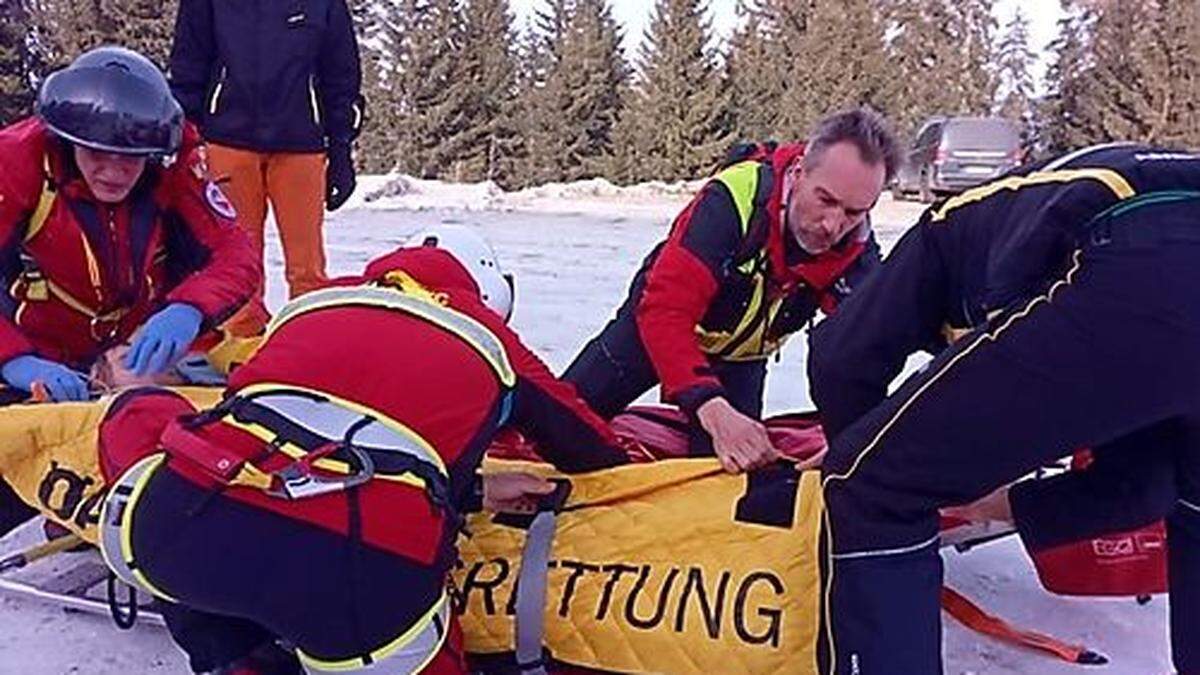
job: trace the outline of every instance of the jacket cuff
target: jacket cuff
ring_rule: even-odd
[[[1027,551],[1032,552],[1050,548],[1055,544],[1053,534],[1041,525],[1045,518],[1039,516],[1037,506],[1037,480],[1018,481],[1009,488],[1008,497],[1017,533]]]
[[[726,395],[723,387],[718,383],[703,383],[684,388],[669,398],[669,402],[677,404],[689,417],[694,419],[698,408],[708,401]]]
[[[244,302],[231,304],[211,294],[193,292],[186,283],[168,294],[163,305],[159,309],[175,303],[186,304],[200,311],[202,315],[201,332],[217,327],[233,315]]]

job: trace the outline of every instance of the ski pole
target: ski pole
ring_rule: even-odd
[[[68,535],[35,545],[25,550],[0,559],[0,573],[22,568],[37,560],[57,554],[84,543],[83,539],[78,535],[73,533]]]

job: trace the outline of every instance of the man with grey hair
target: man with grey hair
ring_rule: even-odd
[[[680,406],[692,421],[692,454],[715,454],[729,472],[748,471],[779,459],[761,422],[767,358],[820,311],[830,312],[880,260],[867,216],[896,169],[899,152],[895,139],[878,114],[858,108],[822,119],[806,143],[740,146],[676,219],[667,239],[653,250],[634,279],[627,299],[603,331],[588,343],[563,376],[601,416],[612,417],[657,383],[662,383],[662,399]]]

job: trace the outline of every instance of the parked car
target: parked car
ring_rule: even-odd
[[[892,187],[893,196],[898,200],[914,193],[926,204],[939,196],[957,193],[992,179],[1019,165],[1024,155],[1021,127],[1017,123],[1001,118],[957,117],[929,119],[916,135],[913,144],[907,151]]]

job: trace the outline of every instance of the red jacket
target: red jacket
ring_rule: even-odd
[[[867,225],[850,235],[833,250],[816,256],[806,255],[785,232],[782,220],[784,173],[789,165],[802,159],[804,144],[761,147],[747,159],[759,161],[759,185],[765,199],[757,200],[751,224],[760,218],[766,226],[743,232],[734,198],[722,182],[711,180],[676,219],[667,240],[649,256],[634,281],[622,313],[633,312],[641,340],[663,386],[663,398],[691,411],[723,391],[710,366],[710,360],[726,358],[726,352],[752,345],[749,358],[765,358],[790,334],[803,327],[821,309],[831,312],[838,299],[878,263],[879,255]],[[756,277],[765,276],[765,300],[746,330],[723,350],[704,350],[697,332],[735,334],[752,306]],[[739,269],[741,262],[761,256],[765,265],[748,274]]]
[[[449,498],[456,505],[466,498],[483,455],[497,431],[496,414],[505,393],[495,372],[462,338],[410,314],[378,307],[342,305],[315,310],[289,320],[271,334],[253,358],[233,372],[229,385],[231,395],[257,384],[276,384],[318,391],[369,409],[409,427],[429,443],[441,457],[449,473]],[[443,295],[449,307],[474,319],[499,338],[517,377],[509,422],[537,441],[546,459],[565,471],[582,471],[625,463],[628,457],[609,428],[575,396],[573,388],[560,382],[496,315],[479,301],[476,286],[463,267],[445,252],[433,248],[402,249],[371,263],[365,276],[335,280],[336,285],[359,285],[400,268],[432,291]],[[423,566],[450,564],[446,553],[456,537],[453,520],[432,506],[423,490],[391,481],[372,480],[356,492],[364,523],[362,537],[369,545],[402,555]],[[156,446],[145,438],[157,439],[165,423],[188,407],[177,397],[159,394],[111,413],[101,435],[106,476],[110,478]],[[238,486],[225,489],[224,494],[243,503],[347,535],[349,494],[340,492],[292,501],[273,497],[256,488]],[[200,426],[198,433],[207,443],[252,461],[266,472],[277,470],[291,461],[280,452],[263,459],[265,440],[222,422]],[[214,484],[211,475],[187,460],[171,460],[172,469],[201,486]]]
[[[37,119],[31,118],[0,130],[0,271],[7,294],[0,305],[0,364],[20,354],[32,353],[86,368],[104,350],[128,339],[147,317],[168,302],[193,304],[204,315],[206,328],[216,326],[246,301],[263,276],[260,264],[221,191],[208,178],[198,137],[190,127],[176,162],[166,170],[148,166],[141,182],[124,202],[113,206],[95,200],[75,165],[69,146],[58,141]],[[53,189],[53,202],[43,224],[35,233],[29,233],[29,224],[47,184]]]

